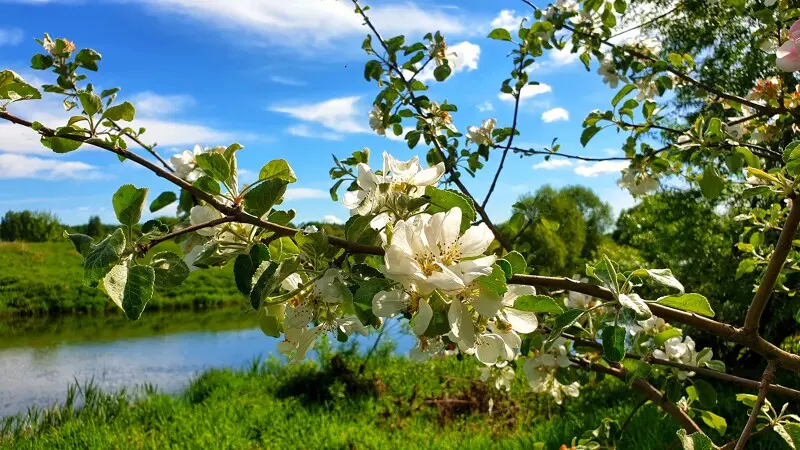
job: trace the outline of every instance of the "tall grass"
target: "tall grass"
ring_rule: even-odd
[[[541,442],[545,449],[557,449],[585,431],[597,427],[606,415],[623,420],[638,402],[638,396],[621,383],[608,378],[584,387],[580,397],[557,407],[547,396],[530,393],[520,376],[509,395],[474,382],[477,372],[474,361],[451,359],[418,364],[394,355],[390,345],[384,345],[372,356],[363,375],[357,370],[364,361],[364,354],[353,347],[336,354],[322,347],[319,361],[286,366],[276,359],[256,360],[239,370],[223,369],[207,371],[191,383],[183,394],[174,397],[157,392],[153,386],[111,394],[99,392],[92,383],[71,387],[64,403],[47,410],[31,409],[25,414],[5,419],[0,430],[0,446],[17,449],[66,448],[344,448],[361,449],[384,448],[530,448]],[[638,411],[626,428],[618,449],[664,449],[675,441],[676,424],[649,403]],[[733,416],[746,420],[746,408],[733,402],[733,392],[724,391],[720,400]],[[753,448],[776,449],[785,447],[771,437],[754,440]],[[731,438],[716,436],[718,443]],[[489,411],[489,398],[495,406]]]

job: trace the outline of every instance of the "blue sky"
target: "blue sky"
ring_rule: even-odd
[[[346,0],[133,0],[109,2],[26,0],[0,3],[0,68],[15,70],[32,83],[53,83],[52,73],[29,70],[30,57],[40,50],[34,39],[45,32],[74,41],[79,48],[92,47],[103,55],[99,73],[89,75],[97,88],[122,87],[119,99],[131,101],[138,107],[136,125],[148,128],[143,141],[158,142],[160,154],[168,156],[197,144],[212,146],[239,142],[247,148],[239,154],[241,166],[253,176],[270,159],[288,159],[300,179],[288,192],[285,206],[298,210],[298,220],[346,220],[349,211],[329,199],[331,154],[344,155],[366,146],[372,150],[372,164],[379,167],[381,152],[388,151],[403,159],[415,155],[404,143],[377,136],[369,129],[367,114],[378,88],[362,79],[365,56],[359,46],[366,32]],[[510,71],[509,45],[485,37],[494,26],[513,26],[527,11],[520,0],[438,2],[374,1],[370,12],[384,36],[405,34],[409,40],[439,29],[458,54],[456,72],[444,83],[429,82],[431,98],[459,105],[454,122],[461,131],[490,117],[498,118],[498,126],[509,126],[514,104],[498,97],[500,84]],[[114,155],[85,147],[66,155],[55,155],[39,144],[36,135],[16,125],[0,123],[0,211],[28,209],[53,211],[67,224],[83,223],[95,213],[107,222],[115,222],[110,197],[120,184],[130,183],[151,188],[151,199],[170,186],[142,168],[119,162]],[[608,129],[597,135],[585,150],[578,144],[582,120],[592,109],[607,108],[614,92],[568,52],[552,52],[539,59],[530,77],[548,87],[522,101],[518,145],[540,147],[557,137],[564,152],[600,157],[619,155],[623,137]],[[517,158],[511,155],[487,211],[500,222],[510,215],[510,207],[520,195],[544,185],[582,184],[592,188],[618,212],[635,201],[618,187],[619,163],[542,165],[542,157]],[[45,100],[12,104],[8,111],[52,127],[65,124],[67,116],[58,99],[45,94]],[[481,199],[499,160],[499,152],[468,186]]]

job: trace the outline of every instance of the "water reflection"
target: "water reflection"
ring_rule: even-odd
[[[0,338],[0,417],[24,411],[29,405],[48,406],[63,399],[68,384],[93,379],[98,386],[109,392],[150,382],[165,392],[179,392],[190,379],[206,369],[216,367],[242,367],[257,357],[265,357],[276,354],[277,339],[267,337],[258,329],[252,327],[252,319],[242,315],[241,311],[217,311],[205,313],[153,314],[136,323],[125,322],[113,317],[73,317],[56,321],[52,319],[6,322]],[[413,341],[405,335],[398,323],[393,325],[390,335],[398,344],[398,352],[407,352]],[[375,341],[373,336],[359,340],[365,347]]]

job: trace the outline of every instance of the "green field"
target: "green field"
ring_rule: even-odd
[[[413,363],[394,355],[391,345],[385,345],[370,359],[362,376],[358,372],[364,358],[354,349],[336,354],[323,350],[320,365],[313,362],[286,366],[275,360],[257,362],[240,370],[212,370],[197,378],[182,395],[171,396],[144,390],[138,394],[106,395],[87,385],[71,393],[71,404],[86,402],[86,408],[62,407],[46,411],[32,411],[28,416],[0,422],[0,443],[9,448],[276,448],[534,448],[534,443],[543,443],[545,449],[556,449],[589,428],[596,428],[607,415],[622,422],[640,400],[636,394],[614,378],[592,383],[583,388],[580,396],[558,407],[549,396],[530,393],[520,375],[509,395],[475,380],[478,373],[474,359]],[[639,410],[625,428],[618,449],[664,449],[675,440],[676,424],[650,403]],[[745,419],[746,407],[733,401],[734,392],[720,391],[720,412],[729,416],[729,427],[734,433]],[[754,448],[785,448],[770,435],[753,440]],[[489,398],[494,402],[491,414],[488,409]]]
[[[75,251],[71,243],[66,241],[60,242],[28,243],[0,242],[0,314],[25,315],[43,315],[50,314],[100,312],[117,308],[101,290],[83,286],[83,265],[81,256]],[[158,290],[147,306],[147,310],[201,308],[224,305],[245,304],[233,281],[232,267],[195,271],[187,280],[185,286],[166,290]],[[176,250],[176,243],[163,243],[156,250]]]

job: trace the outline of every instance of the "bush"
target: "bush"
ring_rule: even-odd
[[[48,212],[34,212],[26,210],[19,212],[8,211],[5,215],[0,223],[0,240],[9,241],[45,242],[59,239],[62,232],[63,227],[56,216]]]

